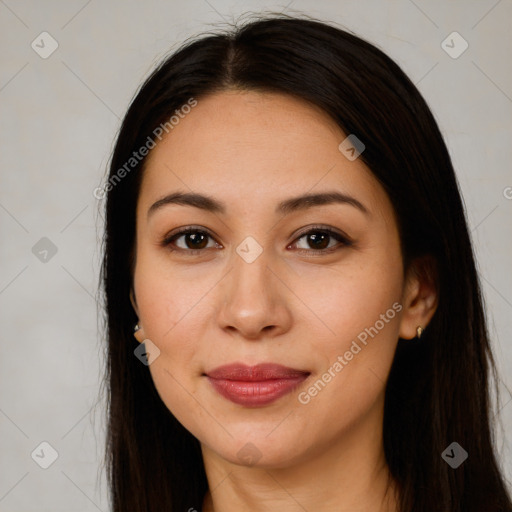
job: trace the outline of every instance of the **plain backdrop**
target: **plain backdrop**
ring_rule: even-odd
[[[499,410],[503,428],[498,437],[499,450],[509,481],[512,477],[512,397],[504,385],[512,388],[512,347],[510,338],[512,309],[512,193],[511,152],[512,78],[512,4],[511,0],[436,1],[416,0],[371,1],[349,0],[241,1],[219,0],[162,1],[102,1],[96,0],[50,1],[0,0],[1,69],[0,74],[1,128],[0,243],[0,511],[108,511],[105,474],[102,467],[104,435],[104,402],[99,401],[104,349],[96,303],[100,250],[102,202],[93,196],[94,189],[101,183],[119,124],[137,87],[161,58],[188,37],[236,20],[242,13],[271,11],[300,12],[346,27],[379,46],[400,64],[426,98],[439,123],[451,153],[465,201],[488,310],[491,333],[503,381]]]

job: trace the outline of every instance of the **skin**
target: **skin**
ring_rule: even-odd
[[[392,511],[397,510],[393,484],[384,458],[382,435],[385,384],[399,337],[413,339],[418,325],[426,327],[436,308],[435,290],[414,271],[404,272],[394,211],[388,197],[360,158],[350,162],[337,147],[347,137],[323,111],[302,101],[280,94],[230,90],[205,97],[151,152],[146,163],[137,208],[137,240],[132,302],[140,320],[137,340],[151,339],[161,353],[148,368],[158,391],[169,410],[200,441],[210,490],[205,497],[204,511]],[[298,389],[266,406],[250,408],[229,402],[215,391],[204,374],[215,367],[236,361],[249,365],[270,361],[311,373]],[[360,334],[396,304],[402,307],[354,357],[306,405],[297,398],[309,389],[347,351]],[[366,207],[367,214],[350,204],[326,204],[286,213],[275,213],[276,204],[291,197],[334,190],[354,197]],[[213,213],[190,205],[168,204],[147,214],[152,204],[173,192],[193,192],[207,195],[225,204],[225,213]],[[185,235],[164,247],[161,242],[168,234],[192,224],[212,233],[203,251],[190,255]],[[331,253],[318,253],[301,229],[320,224],[347,235],[352,245],[341,244],[334,238],[327,238]],[[263,251],[252,263],[246,262],[235,250],[248,235],[255,239]],[[244,461],[238,453],[249,442],[252,460]]]

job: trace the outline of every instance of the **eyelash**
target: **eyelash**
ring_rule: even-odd
[[[312,256],[319,256],[332,253],[344,247],[348,247],[354,244],[347,236],[341,234],[326,226],[317,225],[309,227],[307,230],[299,234],[292,243],[287,246],[287,248],[295,244],[304,237],[313,233],[319,233],[326,234],[330,237],[338,241],[337,245],[333,247],[329,247],[325,249],[298,249],[297,253]],[[204,228],[197,226],[189,226],[177,232],[167,236],[162,240],[161,245],[173,251],[179,251],[185,253],[189,256],[199,255],[200,253],[204,253],[206,249],[212,248],[194,249],[185,249],[172,247],[172,243],[184,235],[191,233],[203,233],[215,241],[215,237]],[[221,248],[222,246],[216,242]]]

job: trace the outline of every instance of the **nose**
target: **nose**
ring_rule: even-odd
[[[233,255],[233,266],[227,276],[222,290],[221,305],[218,316],[219,325],[224,330],[250,340],[258,340],[278,336],[288,331],[292,323],[292,315],[290,309],[289,291],[283,283],[283,276],[277,278],[276,268],[269,268],[269,263],[275,267],[264,252],[253,262],[249,263],[236,254]]]

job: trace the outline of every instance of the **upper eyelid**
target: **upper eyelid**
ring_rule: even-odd
[[[350,240],[350,237],[343,232],[335,228],[324,225],[311,225],[299,230],[299,233],[295,234],[294,240],[302,237],[312,232],[327,232],[333,235],[336,235],[343,239]]]
[[[164,239],[168,239],[186,234],[190,232],[204,232],[216,240],[216,236],[207,228],[200,226],[195,226],[187,226],[180,228],[176,231],[174,230],[164,236]],[[322,225],[311,225],[303,228],[297,233],[293,236],[296,238],[301,237],[313,231],[323,231],[338,235],[339,237],[349,238],[347,235],[331,227]]]

